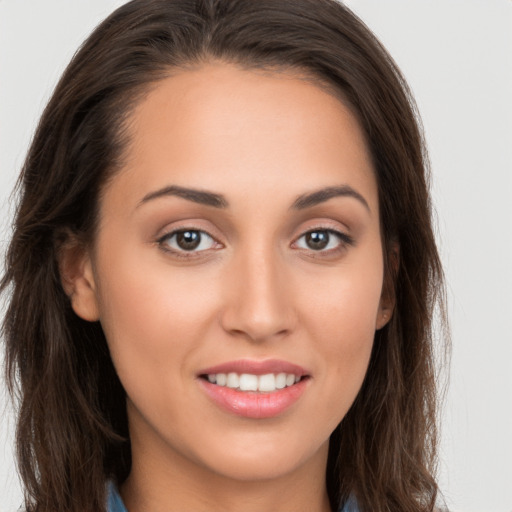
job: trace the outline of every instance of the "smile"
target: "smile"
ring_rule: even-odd
[[[227,373],[208,374],[206,377],[209,382],[218,386],[225,386],[229,388],[241,391],[263,392],[272,392],[289,387],[297,383],[301,380],[301,376],[290,373],[286,373],[282,372],[277,374],[271,373],[260,375],[245,373],[240,374],[233,372]]]
[[[309,386],[311,380],[310,375],[304,368],[288,362],[279,360],[271,360],[257,361],[245,359],[222,364],[204,370],[199,373],[198,383],[211,401],[223,411],[246,418],[257,419],[271,418],[279,416],[298,402]]]

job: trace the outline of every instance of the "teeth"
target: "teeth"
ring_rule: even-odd
[[[282,389],[286,387],[286,374],[284,373],[279,373],[276,377],[276,382],[275,384],[277,389]]]
[[[293,385],[295,382],[295,376],[292,374],[288,374],[286,377],[286,385],[289,386]]]
[[[276,374],[269,373],[264,375],[244,374],[239,374],[232,372],[227,374],[223,373],[213,374],[208,374],[207,378],[209,382],[222,386],[226,386],[233,389],[237,389],[241,391],[248,391],[271,392],[291,386],[300,381],[301,377],[298,375],[282,373]]]
[[[240,381],[238,374],[234,373],[229,373],[227,376],[227,384],[226,382],[227,387],[235,389],[239,387]]]
[[[239,384],[240,390],[245,391],[257,391],[259,382],[258,376],[250,374],[241,374]]]
[[[276,382],[275,384],[276,379],[274,375],[272,374],[265,374],[267,375],[262,375],[259,377],[258,390],[261,391],[274,391],[276,388]]]

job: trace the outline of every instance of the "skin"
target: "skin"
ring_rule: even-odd
[[[378,190],[371,161],[358,121],[338,98],[311,82],[291,73],[248,71],[219,62],[177,73],[156,85],[133,112],[129,125],[131,140],[126,150],[124,167],[107,185],[101,200],[99,229],[93,247],[81,252],[67,250],[62,259],[62,277],[76,313],[87,321],[101,320],[116,369],[125,388],[133,458],[132,472],[120,490],[130,512],[291,510],[312,512],[330,510],[324,482],[329,436],[353,403],[367,371],[375,331],[391,316],[392,304],[383,298],[383,260],[378,207]],[[309,376],[305,393],[279,416],[260,420],[241,417],[219,408],[204,392],[197,377],[201,369],[242,358],[251,360],[282,359],[306,368]],[[220,193],[230,205],[220,209],[169,194],[147,199],[149,195],[171,185]],[[350,187],[364,199],[341,195],[301,209],[292,207],[297,198],[325,187]],[[186,228],[205,232],[199,251],[182,251],[169,232]],[[312,230],[330,238],[326,250],[312,249],[304,235]]]

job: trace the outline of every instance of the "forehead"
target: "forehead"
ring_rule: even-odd
[[[232,187],[245,189],[246,194],[262,189],[275,195],[284,185],[297,195],[309,189],[342,184],[349,180],[351,185],[365,189],[370,201],[376,201],[377,193],[373,167],[361,127],[351,111],[336,95],[309,78],[290,72],[274,72],[242,69],[231,64],[216,63],[178,72],[154,85],[133,111],[128,124],[129,139],[120,178],[140,194],[171,184],[203,188],[228,194]]]

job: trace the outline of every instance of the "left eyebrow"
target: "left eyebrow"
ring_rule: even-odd
[[[327,201],[335,197],[350,197],[358,200],[371,214],[371,210],[365,198],[358,192],[350,186],[346,185],[341,186],[327,187],[313,192],[301,195],[293,202],[292,207],[294,209],[301,210],[312,207]]]

